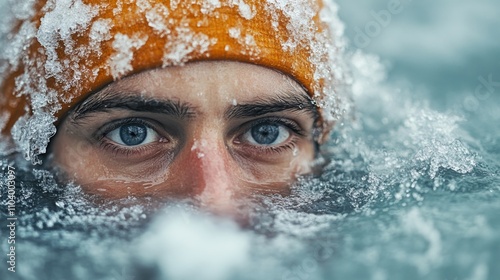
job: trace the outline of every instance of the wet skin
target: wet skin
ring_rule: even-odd
[[[150,70],[117,81],[91,96],[72,110],[60,125],[52,144],[53,162],[64,172],[66,179],[79,183],[86,192],[110,199],[133,197],[173,198],[194,197],[204,206],[219,211],[231,211],[234,200],[256,192],[263,193],[287,193],[290,185],[298,175],[310,173],[315,153],[315,146],[312,135],[317,117],[317,110],[304,90],[292,79],[276,71],[259,66],[235,62],[219,62],[190,63],[184,66]]]

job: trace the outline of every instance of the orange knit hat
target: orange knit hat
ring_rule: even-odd
[[[5,134],[10,132],[17,145],[22,145],[27,159],[43,153],[48,141],[55,132],[54,122],[76,104],[92,93],[115,80],[146,69],[179,65],[189,62],[207,60],[229,60],[251,63],[275,69],[287,74],[299,82],[319,104],[331,107],[332,98],[326,98],[325,91],[333,91],[334,71],[333,66],[337,48],[331,24],[324,20],[328,6],[320,0],[111,0],[38,0],[32,9],[17,17],[10,35],[11,42],[7,47],[6,55],[0,62],[0,130]]]

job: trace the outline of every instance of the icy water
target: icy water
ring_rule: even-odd
[[[467,280],[500,279],[500,79],[497,43],[490,41],[489,11],[500,6],[491,1],[479,1],[477,5],[444,1],[432,6],[431,1],[407,2],[410,6],[392,18],[391,22],[365,46],[356,45],[356,27],[363,28],[373,17],[369,11],[380,11],[388,3],[378,0],[379,5],[339,2],[341,16],[347,23],[347,34],[351,40],[352,50],[349,56],[353,70],[353,97],[356,111],[337,126],[325,150],[329,163],[320,178],[303,178],[294,188],[291,197],[256,197],[247,205],[251,213],[248,224],[242,227],[227,219],[214,217],[198,212],[189,201],[139,206],[132,199],[97,208],[76,186],[58,186],[49,172],[29,166],[21,159],[3,157],[0,161],[0,178],[2,182],[0,242],[0,279],[272,279],[295,280],[318,279],[414,279]],[[10,208],[16,218],[15,247],[16,273],[8,271],[9,202],[7,188],[9,181],[15,181],[15,208]],[[446,36],[462,21],[464,14],[477,17],[464,32],[476,35],[474,43],[462,41],[460,36]],[[427,39],[438,37],[453,56],[436,55]],[[401,26],[414,26],[413,33],[424,47],[412,47],[411,40],[401,36]],[[447,12],[448,29],[439,30],[444,20],[439,16]],[[367,55],[357,49],[381,55]],[[392,65],[387,71],[383,65],[388,63]],[[479,29],[486,34],[476,34]]]

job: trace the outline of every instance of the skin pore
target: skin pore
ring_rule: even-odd
[[[183,66],[149,70],[115,82],[89,97],[70,112],[60,125],[52,145],[53,163],[61,169],[67,180],[72,180],[81,185],[85,192],[111,199],[131,197],[174,198],[195,197],[205,206],[222,211],[230,211],[233,199],[253,193],[287,193],[290,185],[298,175],[310,173],[315,151],[313,132],[318,113],[307,94],[299,84],[281,73],[264,67],[236,62],[213,61],[192,63]]]

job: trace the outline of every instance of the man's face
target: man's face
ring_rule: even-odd
[[[205,205],[220,210],[230,208],[232,199],[256,192],[273,193],[286,193],[297,175],[310,172],[315,150],[312,134],[317,112],[305,91],[294,81],[282,74],[264,67],[234,62],[200,62],[178,67],[151,70],[119,80],[88,98],[71,112],[60,125],[52,145],[53,159],[69,179],[81,184],[86,192],[109,198],[146,197],[160,198],[171,197],[196,197]]]

